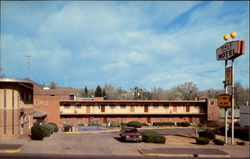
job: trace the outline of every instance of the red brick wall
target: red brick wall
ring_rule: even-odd
[[[219,108],[217,104],[217,99],[208,99],[207,108],[207,120],[218,120],[220,119]]]
[[[56,96],[41,96],[35,95],[34,98],[34,109],[38,109],[42,111],[47,113],[47,116],[45,121],[48,123],[49,122],[53,122],[58,125],[62,124],[60,122],[60,106],[59,101],[60,103],[60,97]]]

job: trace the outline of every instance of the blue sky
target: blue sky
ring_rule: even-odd
[[[249,77],[249,2],[204,1],[199,1],[161,1],[155,2],[145,1],[129,2],[67,1],[42,1],[34,2],[30,1],[6,2],[1,1],[1,47],[3,72],[7,77],[16,78],[24,78],[28,76],[36,82],[48,84],[52,81],[56,81],[59,85],[80,88],[87,86],[94,89],[97,85],[109,84],[126,89],[134,88],[135,86],[147,89],[158,87],[169,89],[184,82],[193,81],[201,90],[210,88],[223,89],[222,82],[224,78],[224,61],[216,61],[215,49],[224,43],[223,34],[229,34],[233,31],[238,33],[237,39],[245,40],[247,45],[245,54],[235,60],[235,80],[241,83],[244,87],[248,87]],[[27,71],[27,55],[31,56],[30,61],[31,68]]]

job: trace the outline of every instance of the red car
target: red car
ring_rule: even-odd
[[[122,127],[120,131],[120,135],[122,140],[127,141],[132,141],[141,142],[142,140],[142,136],[140,132],[135,128],[131,127]]]

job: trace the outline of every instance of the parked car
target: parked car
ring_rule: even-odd
[[[122,140],[125,141],[132,141],[141,142],[142,140],[142,136],[140,132],[138,131],[139,130],[133,127],[122,127],[120,131],[120,135]]]

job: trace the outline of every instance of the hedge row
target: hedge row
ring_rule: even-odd
[[[192,125],[188,122],[179,122],[178,121],[177,126],[187,127]]]
[[[174,126],[176,124],[173,122],[155,122],[154,121],[153,126]]]
[[[126,125],[130,127],[141,128],[143,126],[149,126],[149,125],[145,123],[141,123],[137,121],[131,121],[126,124]]]
[[[142,136],[144,142],[155,143],[164,143],[166,142],[166,138],[160,134],[154,131],[149,130],[145,130],[147,131],[143,131],[142,134],[141,132]]]
[[[250,140],[249,133],[249,127],[235,127],[234,130],[234,137],[237,138],[247,141],[249,141]],[[225,127],[220,127],[222,128],[218,128],[215,132],[216,134],[223,135],[224,137],[225,133]],[[229,128],[228,131],[228,137],[231,137],[231,128]]]

